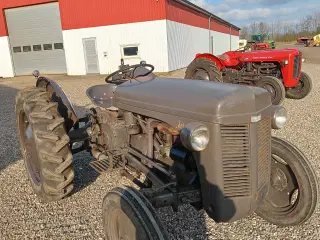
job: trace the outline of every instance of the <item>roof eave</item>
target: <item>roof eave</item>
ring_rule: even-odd
[[[184,5],[192,8],[197,11],[202,13],[210,17],[210,16],[214,19],[219,21],[219,22],[227,24],[229,26],[234,28],[238,30],[242,30],[239,27],[234,25],[227,21],[226,21],[210,12],[186,0],[173,0],[180,3]]]

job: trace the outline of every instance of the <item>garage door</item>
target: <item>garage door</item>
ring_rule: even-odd
[[[12,54],[15,72],[16,75],[29,75],[36,69],[43,73],[49,74],[60,73],[66,73],[66,63],[63,45],[63,41],[59,7],[58,3],[52,3],[23,7],[5,10],[6,19],[7,23]]]

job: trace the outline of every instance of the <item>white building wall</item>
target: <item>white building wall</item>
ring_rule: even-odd
[[[189,65],[194,58],[197,53],[205,53],[209,52],[209,31],[205,29],[184,24],[168,20],[167,23],[168,45],[169,69],[171,71],[178,69],[183,68]]]
[[[231,42],[232,50],[236,50],[239,49],[239,36],[232,36],[231,38]]]
[[[96,37],[98,60],[99,62],[100,74],[107,74],[117,70],[120,64],[121,54],[121,45],[132,44],[139,44],[139,58],[124,59],[125,64],[135,64],[143,60],[155,66],[155,72],[164,72],[168,71],[168,54],[167,47],[166,24],[166,20],[161,20],[155,21],[107,26],[70,30],[63,31],[63,35],[65,50],[68,73],[70,75],[86,75],[85,59],[82,40],[84,38],[92,38]]]
[[[211,35],[213,38],[213,54],[218,55],[231,50],[237,50],[239,47],[238,48],[239,42],[239,37],[237,36],[231,35],[231,39],[230,36],[230,34],[221,33],[219,32],[211,31]],[[230,46],[230,42],[231,40],[231,44]],[[230,48],[231,45],[231,49]]]
[[[187,67],[194,58],[197,53],[210,53],[210,43],[212,46],[213,54],[218,55],[231,50],[235,50],[238,48],[238,43],[239,37],[232,35],[230,39],[230,35],[230,34],[221,33],[219,32],[211,31],[211,36],[213,39],[213,43],[209,38],[209,30],[202,28],[192,26],[168,20],[167,23],[168,45],[169,71],[171,71],[182,68]],[[230,40],[231,40],[231,49],[230,48]]]
[[[0,77],[4,77],[5,78],[10,77],[14,77],[14,72],[11,55],[10,48],[9,39],[6,35],[5,37],[0,37]]]

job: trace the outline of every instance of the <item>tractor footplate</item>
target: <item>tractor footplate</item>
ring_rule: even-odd
[[[92,168],[100,174],[104,172],[109,172],[115,169],[120,169],[124,168],[124,156],[122,155],[115,156],[110,154],[107,158],[104,158],[100,160],[96,160],[89,163]]]

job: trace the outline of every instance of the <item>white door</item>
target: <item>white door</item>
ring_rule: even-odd
[[[60,17],[59,4],[55,1],[54,3],[40,4],[38,5],[22,7],[5,10],[5,15],[8,28],[11,49],[15,73],[17,75],[30,75],[35,68],[44,74],[63,73],[67,72],[65,56],[61,23]]]
[[[96,38],[85,38],[87,39],[83,39],[84,52],[86,65],[86,70],[87,74],[94,73],[98,73],[100,72],[99,69],[98,59],[96,45]]]

